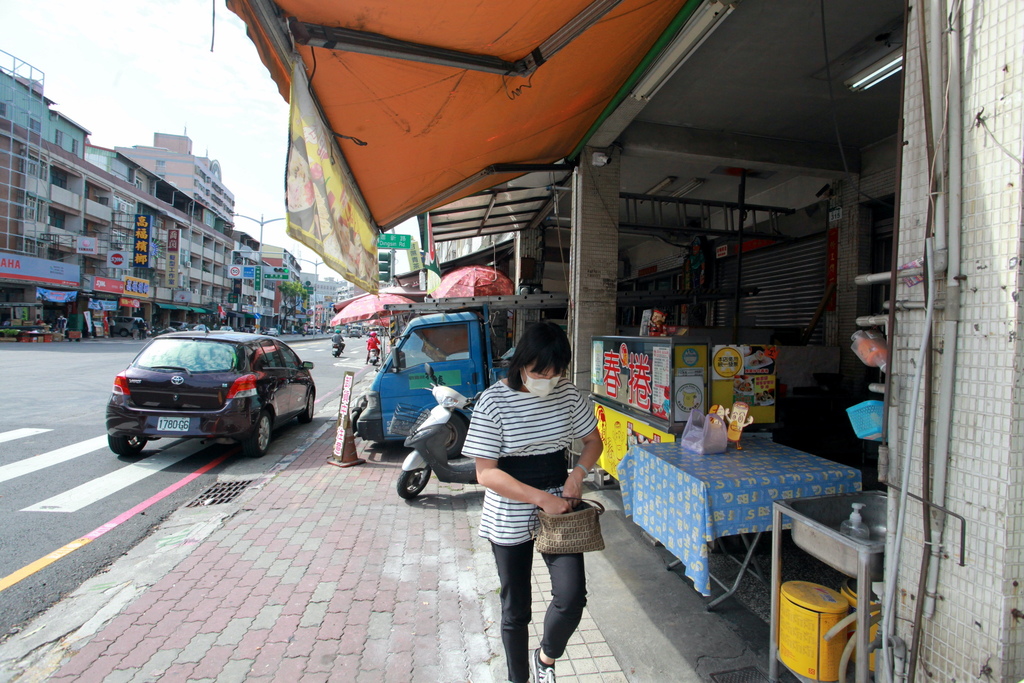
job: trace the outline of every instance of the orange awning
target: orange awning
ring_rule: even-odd
[[[319,0],[276,0],[283,17],[274,20],[270,0],[228,0],[228,6],[244,20],[261,57],[285,97],[289,91],[289,56],[274,47],[287,44],[284,34],[291,19],[293,34],[320,36],[319,44],[340,44],[329,29],[348,29],[346,36],[389,44],[427,46],[427,61],[384,54],[297,45],[328,127],[338,136],[339,146],[374,220],[386,229],[411,216],[523,174],[511,165],[543,165],[562,159],[572,151],[683,6],[686,0],[605,0],[610,8],[538,66],[536,58],[555,35],[601,2],[589,0],[535,1],[514,3],[495,0],[450,0],[442,4],[410,0],[355,0],[332,4]],[[430,62],[434,52],[459,54],[491,71]],[[494,72],[492,64],[531,64],[517,76]]]

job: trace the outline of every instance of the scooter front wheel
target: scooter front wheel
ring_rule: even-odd
[[[403,499],[410,500],[416,497],[422,492],[429,480],[431,475],[431,468],[427,466],[423,468],[409,471],[403,471],[397,481],[396,487],[398,495]]]

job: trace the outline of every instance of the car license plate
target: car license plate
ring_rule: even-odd
[[[189,431],[191,422],[190,418],[170,417],[159,417],[157,427],[158,431],[182,432]]]

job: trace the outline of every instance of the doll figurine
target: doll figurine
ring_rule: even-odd
[[[747,403],[743,402],[735,402],[727,417],[728,427],[728,440],[736,445],[737,450],[741,450],[740,439],[742,434],[742,430],[754,422],[754,418],[748,415],[749,407]]]

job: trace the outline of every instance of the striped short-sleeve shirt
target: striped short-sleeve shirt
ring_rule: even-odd
[[[569,447],[573,439],[585,437],[598,426],[591,404],[569,380],[563,378],[548,396],[540,398],[531,393],[515,391],[502,382],[497,382],[484,392],[475,407],[463,449],[464,456],[491,459],[545,454]],[[488,489],[485,493],[479,535],[498,545],[516,545],[530,540],[537,525],[537,509],[535,505],[506,498]],[[557,495],[561,493],[561,487],[546,490]]]

